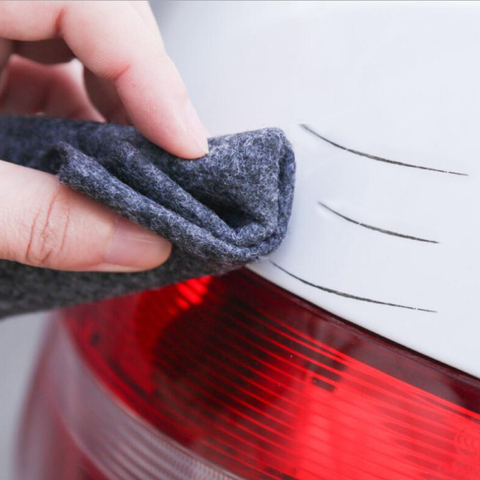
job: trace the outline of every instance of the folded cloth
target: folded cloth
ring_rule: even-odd
[[[169,260],[160,267],[144,272],[132,273],[68,272],[26,266],[15,262],[0,260],[0,317],[105,298],[158,287],[205,275],[221,274],[270,254],[281,242],[285,235],[292,205],[295,167],[291,146],[281,130],[270,128],[209,139],[210,154],[198,160],[180,160],[148,141],[133,127],[49,118],[42,116],[0,116],[0,159],[58,175],[61,182],[112,208],[125,217],[146,227],[172,242],[173,250]]]

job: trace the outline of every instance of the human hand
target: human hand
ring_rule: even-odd
[[[30,114],[40,112],[53,116],[122,123],[132,123],[151,141],[180,157],[193,158],[203,156],[208,150],[206,132],[193,107],[177,70],[165,52],[160,34],[148,3],[120,1],[70,2],[1,1],[0,6],[0,113]],[[122,218],[116,213],[59,183],[55,176],[0,161],[0,258],[42,267],[67,270],[132,271],[154,268],[164,262],[170,254],[171,245],[159,236]],[[78,64],[69,61],[75,57],[84,67],[84,83],[79,74]]]

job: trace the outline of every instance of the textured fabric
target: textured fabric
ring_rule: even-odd
[[[45,117],[0,116],[0,158],[15,163],[58,175],[60,181],[112,208],[127,218],[148,228],[171,241],[174,246],[171,257],[164,265],[146,272],[132,273],[65,272],[31,267],[8,261],[0,261],[0,318],[12,314],[43,309],[99,299],[157,287],[208,274],[220,274],[268,255],[279,245],[285,235],[292,204],[294,179],[294,158],[291,146],[280,129],[266,129],[209,139],[210,153],[202,159],[192,161],[175,158],[147,140],[133,127],[55,119]]]

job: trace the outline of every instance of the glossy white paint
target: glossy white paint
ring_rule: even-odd
[[[282,126],[295,147],[298,164],[298,174],[293,216],[286,241],[270,259],[299,278],[328,289],[376,301],[435,311],[431,312],[384,305],[341,296],[300,282],[277,268],[268,260],[251,267],[259,274],[322,307],[397,342],[480,377],[479,320],[480,273],[480,5],[472,3],[354,3],[172,2],[157,11],[168,50],[180,69],[203,119],[213,135],[265,126]],[[461,172],[464,176],[396,165],[356,155],[325,142],[298,126],[304,122],[323,136],[346,147],[391,160],[434,169]],[[350,222],[321,206],[319,202],[355,221],[382,229],[438,242],[430,243],[387,234]]]

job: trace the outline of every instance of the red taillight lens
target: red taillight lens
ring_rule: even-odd
[[[339,320],[247,272],[236,272],[223,277],[194,280],[164,289],[69,309],[51,326],[25,421],[19,456],[19,479],[45,480],[98,479],[219,479],[238,477],[250,480],[306,480],[321,479],[384,480],[468,480],[480,478],[480,381],[423,358]]]

